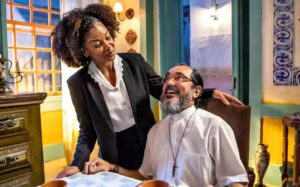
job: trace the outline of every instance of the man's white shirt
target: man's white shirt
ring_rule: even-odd
[[[142,175],[147,178],[151,177],[167,181],[170,185],[181,185],[183,184],[194,187],[205,187],[209,185],[218,186],[225,186],[234,182],[248,182],[247,174],[243,165],[240,159],[236,141],[231,127],[223,120],[219,117],[202,109],[197,109],[193,106],[177,114],[168,116],[163,120],[159,122],[149,131],[143,162],[139,170]],[[174,179],[172,176],[172,170],[174,162],[170,145],[172,142],[173,153],[175,156],[185,125],[188,125],[186,131],[179,148],[176,173]],[[171,143],[169,138],[169,133],[171,137]],[[169,123],[170,124],[170,134],[169,132]],[[190,116],[191,117],[188,123],[187,122]]]

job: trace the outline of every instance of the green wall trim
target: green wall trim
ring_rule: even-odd
[[[139,17],[140,21],[140,52],[147,60],[147,51],[146,53],[147,47],[147,34],[146,30],[148,29],[146,29],[147,19],[146,21],[147,16],[141,16]],[[139,6],[140,12],[143,12],[145,9],[147,13],[146,7],[146,3],[145,0],[140,0],[140,4],[139,2],[140,8]]]
[[[280,118],[284,117],[285,115],[289,113],[300,112],[300,105],[294,105],[296,106],[291,105],[275,104],[263,104],[262,107],[262,117]]]
[[[145,37],[141,39],[145,41],[146,42],[141,43],[141,49],[143,49],[143,45],[145,45],[143,50],[145,54],[143,54],[147,60],[148,64],[150,64],[153,69],[154,69],[154,18],[154,10],[153,1],[151,0],[141,0],[140,3],[141,9],[145,9],[146,11],[146,19],[144,19],[145,23],[144,22],[145,26],[144,29],[142,26],[141,30],[144,30],[145,36]],[[158,104],[158,100],[154,99],[156,98],[151,97],[151,107],[153,111],[155,110],[155,106],[159,105]]]
[[[171,1],[159,1],[159,18],[160,24],[159,22],[160,34],[160,63],[161,75],[163,75],[172,67],[180,62],[184,59],[183,54],[182,36],[180,35],[182,31],[180,31],[181,27],[181,23],[184,20],[180,18],[182,6],[182,0],[173,0]]]
[[[184,0],[179,0],[178,3],[178,10],[179,18],[178,22],[179,28],[179,38],[178,36],[179,42],[179,61],[176,63],[180,63],[182,62],[187,63],[185,62],[184,61],[185,57],[184,56],[184,27],[183,16],[184,18],[183,11],[183,3],[182,1]]]
[[[153,68],[154,66],[154,21],[153,17],[154,13],[153,12],[154,10],[153,5],[153,1],[151,0],[152,1],[147,0],[147,1],[143,3],[143,5],[146,10],[146,24],[145,22],[146,29],[145,27],[146,33],[146,48],[145,53],[146,51],[146,57],[147,61]],[[141,0],[141,2],[145,1],[146,0]]]
[[[277,164],[270,164],[266,172],[264,179],[264,183],[270,184],[276,186],[281,186],[281,174],[280,169],[281,165]]]
[[[262,47],[262,0],[250,0],[249,3],[249,77],[249,104],[251,107],[251,115],[250,144],[250,159],[254,157],[257,146],[260,141],[261,112],[262,90]]]
[[[7,57],[8,56],[7,47],[7,32],[6,15],[6,1],[0,1],[0,52],[3,56]]]
[[[239,6],[238,2],[240,1],[232,1],[232,70],[234,79],[237,79],[239,76],[238,68],[239,56],[240,56],[239,51],[239,29],[239,19],[238,14],[239,16],[238,10]],[[233,95],[240,99],[238,95],[239,95],[239,87],[235,85],[234,86],[233,91]]]
[[[232,57],[233,63],[232,63],[234,79],[234,87],[233,92],[236,97],[240,99],[246,106],[249,102],[249,0],[239,0],[237,1],[232,1]]]
[[[47,145],[43,146],[43,154],[44,162],[49,162],[47,161],[55,160],[61,158],[63,158],[65,156],[64,153],[64,143],[57,143],[59,144],[55,144]]]

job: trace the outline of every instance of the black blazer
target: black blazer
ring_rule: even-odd
[[[116,138],[107,106],[101,91],[98,85],[88,73],[88,64],[69,78],[67,82],[80,126],[80,130],[74,159],[71,165],[78,166],[81,170],[87,160],[88,162],[90,154],[94,147],[97,138],[100,145],[99,156],[100,157],[112,163],[117,163],[118,158],[117,157]],[[147,64],[142,56],[138,54],[129,53],[119,54],[119,55],[123,60],[123,78],[129,97],[137,129],[141,144],[144,149],[146,142],[147,134],[152,125],[156,123],[150,105],[150,95],[158,99],[161,95],[163,82],[161,77],[155,73],[153,69]]]

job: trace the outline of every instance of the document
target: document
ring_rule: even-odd
[[[142,181],[137,180],[135,179],[120,175],[116,173],[106,171],[104,172],[99,172],[95,174],[89,175],[87,175],[80,173],[67,177],[61,178],[61,180],[63,180],[67,182],[67,186],[70,187],[135,187],[139,185]]]

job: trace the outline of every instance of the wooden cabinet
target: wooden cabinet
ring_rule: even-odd
[[[36,186],[42,184],[44,181],[43,154],[42,149],[41,124],[40,113],[40,105],[46,97],[46,93],[34,93],[30,94],[0,95],[0,187],[13,186]]]
[[[292,186],[300,186],[300,180],[299,173],[300,167],[300,135],[300,112],[295,112],[297,113],[293,113],[286,115],[283,119],[283,143],[282,164],[282,177],[281,175],[282,183],[282,187],[291,186],[287,184],[292,181]],[[293,162],[293,166],[292,177],[289,177],[288,172],[288,143],[289,127],[294,129],[295,133],[294,134],[295,138],[294,149]]]

